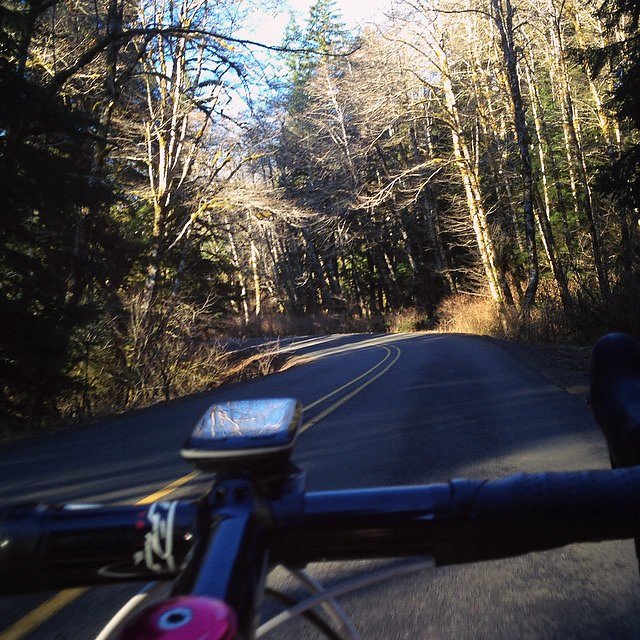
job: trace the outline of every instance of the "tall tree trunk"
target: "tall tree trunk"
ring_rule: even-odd
[[[325,276],[324,270],[316,249],[315,244],[308,230],[302,227],[301,234],[306,250],[308,259],[310,263],[309,268],[314,277],[316,285],[318,289],[323,310],[329,312],[333,312],[333,307],[330,287]]]
[[[544,111],[537,86],[533,78],[529,78],[528,82],[535,125],[539,143],[538,150],[545,193],[545,202],[548,206],[549,216],[552,209],[552,202],[549,193],[546,168],[548,159],[549,177],[552,181],[556,194],[556,199],[553,204],[560,214],[566,250],[571,264],[576,265],[574,245],[575,241],[574,235],[569,223],[569,218],[565,201],[562,195],[562,181],[557,161],[554,152],[554,147],[544,115]],[[533,62],[533,54],[530,58],[532,69],[534,69]],[[544,155],[543,141],[548,152]]]
[[[480,189],[480,180],[471,154],[462,134],[462,127],[458,109],[456,95],[449,73],[447,55],[443,48],[437,47],[437,53],[440,65],[446,107],[450,120],[450,127],[454,153],[465,191],[469,213],[488,286],[491,297],[500,309],[505,305],[509,306],[513,305],[513,298],[504,273],[498,264],[495,246],[491,235]]]
[[[283,266],[284,276],[286,284],[286,288],[292,310],[296,313],[301,312],[301,301],[297,291],[296,280],[292,266],[292,261],[291,252],[287,251],[284,241],[280,238],[276,237],[274,244],[274,248],[278,262]],[[286,231],[287,235],[292,232],[287,226]]]
[[[143,307],[142,312],[145,317],[156,301],[159,288],[164,249],[164,230],[166,217],[166,213],[161,203],[156,201],[153,206],[154,210],[154,215],[151,239],[151,252],[149,258],[142,302]]]
[[[540,116],[538,104],[538,97],[529,68],[525,63],[525,75],[529,90],[532,112],[536,133],[538,156],[541,174],[544,203],[540,202],[539,193],[536,198],[538,219],[544,246],[547,256],[564,308],[567,309],[571,307],[572,301],[565,272],[557,252],[555,238],[551,223],[551,207],[546,166],[546,160],[542,144],[543,133],[542,135],[543,126]]]
[[[244,266],[240,258],[231,223],[228,217],[225,216],[224,221],[233,263],[240,290],[240,301],[243,313],[243,317],[245,325],[249,324],[250,317],[247,286],[244,274]]]
[[[254,292],[254,316],[259,317],[261,313],[262,302],[261,287],[261,281],[259,269],[259,252],[255,241],[252,235],[250,235],[250,263],[252,275]]]
[[[594,74],[587,58],[585,65],[590,91],[602,136],[607,146],[607,154],[612,164],[620,157],[621,147],[621,136],[618,122],[607,111],[600,91],[594,81]],[[622,267],[625,278],[631,279],[633,267],[633,251],[631,234],[628,217],[629,213],[623,203],[617,203],[615,215],[619,224],[620,232]],[[578,11],[574,8],[572,12],[572,18],[577,42],[581,49],[587,49],[586,39],[583,32],[583,28]],[[599,46],[604,47],[608,45],[605,36],[601,33]],[[610,82],[609,90],[614,89]]]
[[[514,118],[514,125],[520,158],[523,187],[523,207],[525,234],[525,242],[529,265],[527,285],[522,304],[522,312],[528,313],[534,302],[539,280],[539,272],[535,231],[535,220],[533,208],[533,176],[529,148],[530,137],[526,121],[524,105],[521,94],[513,27],[513,11],[510,0],[492,0],[495,21],[500,35],[500,42],[509,86]]]
[[[584,153],[577,128],[577,117],[573,102],[570,83],[565,61],[566,57],[561,30],[561,17],[554,4],[554,0],[549,0],[552,42],[555,53],[556,69],[554,74],[562,106],[562,120],[567,158],[571,181],[578,214],[582,208],[587,218],[587,224],[591,240],[593,260],[600,292],[604,300],[608,299],[610,294],[606,263],[603,252],[600,225],[594,206],[588,173]],[[576,174],[581,187],[582,197],[578,197],[576,178]]]

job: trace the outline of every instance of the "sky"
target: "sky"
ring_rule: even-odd
[[[253,15],[247,30],[251,33],[252,38],[265,44],[276,45],[280,44],[291,13],[297,17],[301,24],[307,16],[309,8],[316,0],[289,0],[282,3],[283,7],[280,11],[259,11]],[[348,28],[353,29],[377,18],[381,17],[384,8],[390,4],[390,0],[335,0],[335,6],[341,13],[344,21]]]
[[[266,45],[277,46],[282,44],[285,31],[292,13],[302,27],[308,17],[310,7],[317,0],[252,0],[251,5],[263,8],[253,11],[243,22],[243,27],[233,35]],[[372,21],[382,22],[384,17],[383,13],[393,0],[334,0],[336,9],[338,9],[347,28],[354,31]],[[281,57],[259,48],[252,48],[252,53],[260,64],[263,73],[248,77],[250,99],[259,102],[261,93],[268,85],[267,94],[273,89],[273,80],[279,78],[283,71]],[[232,98],[224,112],[234,116],[247,110],[247,96],[241,88]]]

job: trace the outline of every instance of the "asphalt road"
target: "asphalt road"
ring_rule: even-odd
[[[304,428],[294,458],[308,470],[308,487],[313,490],[432,482],[457,477],[494,477],[512,473],[607,467],[607,455],[603,440],[583,401],[555,386],[494,341],[471,336],[420,334],[393,336],[333,336],[294,342],[288,347],[310,355],[311,361],[276,375],[156,407],[0,450],[0,503],[28,500],[135,501],[149,497],[191,472],[178,453],[182,441],[204,409],[214,400],[279,395],[297,396],[305,405]],[[534,638],[636,638],[640,636],[640,582],[632,543],[624,542],[573,546],[514,559],[430,570],[363,590],[340,600],[365,639]],[[69,596],[65,607],[59,593],[4,598],[0,605],[0,640],[90,639],[137,587],[127,586],[93,589]],[[310,569],[330,584],[389,563],[326,563]],[[273,638],[320,638],[306,623],[293,622]],[[162,494],[176,497],[201,490],[203,480],[196,478]],[[270,577],[270,584],[297,593],[297,587],[279,570]]]

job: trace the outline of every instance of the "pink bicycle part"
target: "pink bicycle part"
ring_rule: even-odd
[[[117,640],[232,640],[236,637],[237,629],[236,614],[225,602],[209,598],[192,596],[184,596],[170,599],[146,608],[124,627]]]

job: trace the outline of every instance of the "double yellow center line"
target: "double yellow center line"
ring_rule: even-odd
[[[395,346],[380,346],[385,352],[384,358],[368,370],[322,397],[303,407],[304,412],[334,397],[354,384],[364,379],[362,383],[301,426],[300,431],[302,433],[339,408],[382,376],[397,362],[401,354],[401,350]],[[24,616],[10,627],[0,633],[0,640],[20,640],[43,624],[57,613],[88,591],[87,587],[62,590]],[[138,500],[135,504],[140,505],[149,504],[160,500],[174,491],[197,477],[199,473],[194,471],[172,482],[161,489]]]

